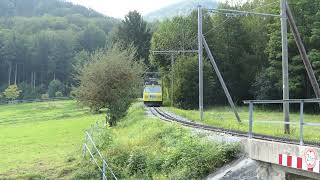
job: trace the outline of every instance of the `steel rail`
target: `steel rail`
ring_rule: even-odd
[[[159,108],[155,107],[152,107],[148,110],[155,116],[161,119],[162,120],[169,122],[175,122],[187,127],[198,129],[206,130],[208,131],[226,134],[234,136],[243,137],[248,137],[249,134],[245,132],[241,131],[232,130],[206,125],[189,121],[183,120],[173,116],[164,111]],[[256,133],[252,133],[252,139],[266,140],[268,141],[284,143],[291,144],[299,145],[301,141],[291,139],[278,137],[267,135],[258,134]],[[308,141],[304,141],[304,144],[310,146],[319,147],[320,145],[319,143],[312,142]]]

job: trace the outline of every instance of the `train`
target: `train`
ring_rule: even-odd
[[[157,78],[149,78],[145,79],[143,94],[143,101],[146,106],[155,106],[159,107],[162,106],[163,102],[162,89],[162,87]]]

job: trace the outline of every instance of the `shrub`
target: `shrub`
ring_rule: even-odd
[[[90,62],[82,69],[80,74],[78,77],[80,84],[76,91],[76,97],[79,102],[90,107],[91,109],[95,110],[103,108],[107,108],[107,120],[110,126],[114,126],[119,119],[124,116],[130,105],[137,96],[140,89],[141,81],[142,68],[141,64],[136,62],[133,57],[135,53],[131,50],[121,50],[117,47],[115,47],[106,52],[96,52],[91,58]]]
[[[52,80],[49,84],[48,90],[48,94],[50,98],[53,97],[55,97],[57,92],[60,91],[60,93],[63,89],[62,83],[58,80]]]
[[[141,149],[136,149],[132,151],[128,160],[128,164],[127,166],[130,174],[132,175],[137,174],[141,174],[145,173],[145,171],[147,167],[147,154]]]
[[[61,91],[57,91],[55,94],[55,97],[63,97],[63,93]]]
[[[14,100],[18,98],[21,92],[22,91],[18,89],[17,85],[10,85],[4,92],[3,94],[6,99],[10,100]]]
[[[19,89],[21,89],[21,96],[20,94],[21,99],[27,99],[27,100],[31,99],[35,99],[40,98],[42,89],[41,87],[35,87],[35,88],[31,85],[24,82],[19,84],[18,85]]]
[[[42,94],[41,97],[41,99],[49,99],[49,95],[46,93],[47,94]]]

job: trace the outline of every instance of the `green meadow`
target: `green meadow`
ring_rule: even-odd
[[[0,109],[0,179],[5,178],[17,178],[28,179],[28,177],[44,177],[52,179],[68,177],[68,172],[77,166],[79,159],[84,138],[85,129],[89,127],[93,122],[104,120],[104,114],[92,115],[89,111],[89,109],[78,107],[75,101],[70,100],[66,101],[59,101],[1,105]]]

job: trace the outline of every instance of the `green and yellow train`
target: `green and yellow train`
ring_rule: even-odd
[[[163,99],[162,98],[162,89],[161,85],[156,84],[152,84],[150,85],[146,85],[144,86],[143,97],[144,104],[147,106],[162,106]]]

